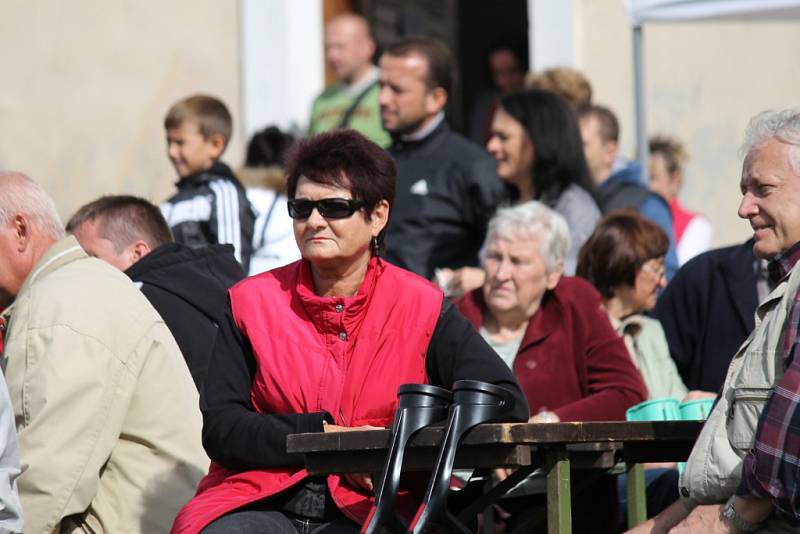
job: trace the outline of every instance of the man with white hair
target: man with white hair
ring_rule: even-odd
[[[776,287],[761,303],[756,312],[756,327],[731,362],[722,392],[693,449],[680,480],[681,499],[656,517],[636,528],[633,532],[708,533],[768,532],[772,533],[797,532],[800,525],[800,505],[797,500],[800,483],[798,460],[800,453],[800,357],[797,350],[800,338],[800,110],[765,112],[755,116],[748,127],[744,149],[745,154],[740,186],[743,197],[738,212],[740,217],[748,219],[754,232],[753,254],[770,261],[769,272]]]
[[[163,321],[126,276],[106,263],[87,256],[73,236],[66,238],[51,198],[27,176],[13,172],[0,172],[0,306],[6,307],[1,316],[6,327],[3,364],[16,420],[20,451],[25,470],[19,478],[20,495],[26,518],[25,531],[35,533],[70,532],[167,532],[178,509],[191,497],[208,463],[200,441],[201,420],[196,390],[177,346]]]

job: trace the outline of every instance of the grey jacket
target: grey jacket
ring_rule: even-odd
[[[565,275],[574,276],[576,270],[578,254],[582,246],[593,232],[602,215],[598,205],[588,192],[576,184],[572,184],[562,193],[553,207],[553,209],[565,218],[570,232],[570,246],[565,263]]]

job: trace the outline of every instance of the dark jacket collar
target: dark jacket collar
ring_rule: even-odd
[[[403,140],[398,136],[392,136],[392,144],[389,151],[398,152],[414,147],[432,147],[435,143],[435,141],[444,136],[450,130],[446,120],[442,120],[439,125],[435,128],[426,136],[418,140]]]
[[[158,247],[127,269],[125,273],[133,282],[157,288],[193,306],[218,323],[224,307],[227,289],[244,277],[241,266],[235,258],[233,246],[226,244],[214,244],[196,248],[177,243],[168,243]]]
[[[210,182],[217,179],[226,179],[231,181],[241,188],[239,181],[229,166],[219,161],[215,161],[210,168],[181,178],[175,185],[180,188],[189,185],[193,186],[201,182]]]

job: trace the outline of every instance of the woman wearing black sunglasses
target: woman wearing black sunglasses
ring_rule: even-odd
[[[307,476],[301,457],[286,454],[286,435],[301,432],[328,432],[390,426],[394,414],[397,388],[403,383],[429,383],[449,388],[456,379],[477,379],[502,385],[513,391],[516,399],[514,420],[527,420],[528,408],[514,375],[434,285],[414,274],[386,263],[379,257],[395,191],[396,168],[389,154],[353,130],[339,130],[300,141],[287,159],[289,210],[302,260],[248,279],[231,289],[226,319],[221,325],[201,402],[204,417],[203,442],[213,462],[197,493],[176,518],[174,533],[269,532],[357,532],[373,502],[372,483],[368,475]],[[398,497],[398,510],[412,516],[418,502],[413,494],[402,492]]]

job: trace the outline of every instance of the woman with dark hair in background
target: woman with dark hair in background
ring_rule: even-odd
[[[515,186],[519,194],[518,201],[538,200],[552,208],[566,219],[569,228],[572,245],[566,256],[565,274],[572,275],[575,271],[578,252],[601,218],[601,212],[592,194],[593,188],[585,158],[578,123],[573,111],[565,101],[553,93],[536,89],[503,96],[493,122],[492,137],[486,147],[498,162],[497,171],[500,178]]]
[[[659,226],[631,210],[617,210],[605,217],[581,250],[577,274],[591,282],[603,297],[603,305],[619,335],[624,338],[633,362],[642,374],[651,399],[670,397],[680,401],[686,396],[687,390],[670,355],[663,329],[658,321],[643,315],[655,306],[658,291],[666,285],[664,259],[669,247],[669,240]]]
[[[486,148],[497,159],[497,173],[500,178],[514,186],[517,192],[516,203],[537,200],[550,207],[565,218],[569,229],[571,246],[565,258],[564,275],[575,275],[578,252],[601,218],[601,213],[593,194],[593,187],[584,154],[581,135],[574,112],[562,98],[548,91],[528,90],[503,96],[492,122],[492,135]],[[453,295],[467,293],[483,284],[485,273],[479,269],[466,267],[455,271],[443,270],[436,279],[444,289]]]
[[[688,392],[671,357],[663,328],[657,320],[643,315],[654,308],[659,290],[666,285],[664,261],[669,247],[669,239],[659,226],[632,210],[617,210],[610,213],[601,221],[580,252],[577,274],[591,282],[603,297],[603,306],[618,334],[624,339],[631,359],[642,375],[650,399],[672,398],[679,401],[715,397],[713,393],[698,391]],[[647,486],[647,509],[650,516],[655,515],[677,499],[677,471],[674,463],[646,463],[645,479]],[[622,505],[626,506],[625,477],[620,475],[618,491]]]

